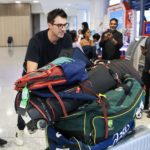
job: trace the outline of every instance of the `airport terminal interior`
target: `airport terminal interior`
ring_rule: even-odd
[[[21,77],[23,68],[23,64],[29,40],[33,35],[42,30],[47,29],[47,20],[46,22],[47,13],[53,9],[58,8],[62,8],[68,13],[69,30],[74,30],[78,31],[81,27],[82,22],[88,22],[91,34],[99,33],[101,35],[103,31],[107,30],[109,26],[109,21],[111,17],[117,18],[119,23],[118,29],[123,35],[123,46],[120,51],[125,51],[125,58],[131,60],[134,67],[139,73],[141,76],[141,72],[144,66],[144,57],[142,56],[140,48],[145,43],[147,36],[150,36],[150,4],[149,0],[106,0],[56,0],[56,2],[49,0],[41,0],[37,1],[31,0],[0,0],[0,71],[0,137],[8,142],[5,146],[0,146],[0,150],[45,150],[47,147],[47,142],[45,134],[45,130],[38,130],[31,135],[25,127],[24,143],[21,147],[15,144],[15,136],[17,128],[17,116],[14,105],[15,98],[17,93],[14,89],[15,83],[16,80]],[[149,133],[147,136],[147,140],[150,140],[150,118],[147,117],[147,112],[143,111],[140,119],[135,118],[136,128],[143,126],[146,128]],[[7,40],[12,36],[12,42],[10,45]],[[150,144],[148,144],[149,149],[137,149],[140,150],[150,150]],[[143,16],[139,13],[143,11],[146,14]],[[131,150],[135,149],[129,147],[125,149]],[[143,19],[143,23],[141,25],[141,19]],[[115,150],[115,147],[111,149]],[[141,142],[139,141],[137,145]],[[126,142],[128,141],[126,138]]]

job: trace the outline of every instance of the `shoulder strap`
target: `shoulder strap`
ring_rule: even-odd
[[[106,106],[105,102],[102,97],[98,94],[97,94],[93,91],[91,91],[93,90],[85,86],[81,83],[82,84],[79,84],[82,89],[91,94],[97,97],[98,98],[97,103],[100,104],[101,104],[104,118],[105,124],[105,138],[108,138],[108,120]]]

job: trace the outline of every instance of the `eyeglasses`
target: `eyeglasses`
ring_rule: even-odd
[[[64,28],[62,27],[67,28],[69,27],[69,23],[61,24],[53,24],[55,23],[51,24],[54,25],[58,27],[59,28]]]
[[[91,35],[91,31],[87,31],[86,33],[90,33]]]

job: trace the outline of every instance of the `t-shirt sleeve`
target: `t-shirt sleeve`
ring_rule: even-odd
[[[30,60],[29,61],[37,62],[38,64],[39,61],[40,49],[37,39],[33,37],[33,38],[30,39],[27,50],[25,60],[26,61]]]

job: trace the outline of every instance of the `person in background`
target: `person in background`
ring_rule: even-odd
[[[93,36],[93,42],[95,43],[99,43],[100,41],[100,35],[97,33],[96,32]]]
[[[93,41],[94,45],[96,48],[96,55],[97,55],[100,60],[101,58],[101,54],[102,56],[101,51],[101,49],[99,45],[100,39],[101,36],[97,33],[96,32],[93,36]]]
[[[91,32],[88,28],[87,30],[83,30],[82,32],[83,34],[83,38],[80,42],[80,44],[84,52],[88,58],[89,59],[93,61],[93,60],[97,59],[96,51],[96,47],[94,45],[93,40],[90,39],[91,35]]]
[[[37,70],[37,69],[42,67],[60,56],[71,56],[72,52],[72,42],[70,34],[66,33],[67,28],[69,24],[67,22],[67,16],[66,12],[62,9],[54,9],[48,13],[47,20],[48,25],[48,29],[41,31],[33,36],[30,40],[28,46],[25,58],[24,65],[25,70],[23,73],[23,75],[30,72]],[[15,138],[15,143],[20,146],[24,144],[23,137],[25,125],[25,123],[21,116],[19,114],[18,119],[18,125],[17,123],[18,129]]]
[[[84,51],[81,46],[79,42],[78,41],[78,36],[76,30],[72,30],[71,29],[70,34],[72,38],[73,46],[74,49],[73,58],[76,59],[80,60],[84,62],[86,66],[86,68],[89,68],[93,66],[93,64],[90,60],[89,58],[88,60],[88,58],[84,52]]]
[[[82,30],[80,28],[78,31],[78,42],[80,42],[83,37],[82,32]]]
[[[85,31],[89,29],[89,26],[87,22],[82,22],[82,30],[86,30]]]
[[[3,139],[0,138],[0,147],[5,145],[6,143],[7,145],[7,141]]]
[[[109,29],[106,31],[102,33],[102,37],[100,41],[99,45],[102,49],[102,59],[106,60],[119,59],[121,54],[120,51],[120,49],[123,45],[123,37],[122,32],[121,34],[118,30],[117,32],[118,20],[116,18],[112,18],[109,23],[110,29]]]
[[[78,47],[84,54],[84,52],[79,42],[78,41],[78,36],[76,31],[75,30],[71,30],[70,32],[71,38],[72,36],[72,40],[73,44],[72,42],[73,46],[72,44],[73,48]]]
[[[146,91],[145,99],[144,108],[145,110],[149,110],[148,113],[147,117],[150,118],[150,109],[149,111],[150,102],[149,98],[150,94],[150,38],[149,36],[146,40],[145,45],[144,47],[141,47],[142,53],[145,57],[145,63],[144,68],[142,74],[142,80],[144,83]]]
[[[84,37],[83,32],[89,30],[89,26],[87,22],[82,22],[81,27],[81,35],[80,35],[81,37],[80,42]]]
[[[88,29],[84,30],[82,30],[83,38],[84,39],[81,39],[80,43],[82,47],[85,46],[93,46],[94,45],[92,40],[90,39],[91,35],[91,31]]]

